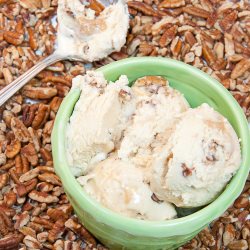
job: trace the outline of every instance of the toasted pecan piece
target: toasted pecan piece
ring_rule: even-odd
[[[129,7],[141,12],[146,15],[152,16],[156,16],[156,17],[160,16],[159,12],[153,9],[152,6],[149,5],[145,3],[136,1],[129,1],[128,4]]]
[[[185,0],[165,0],[161,2],[158,6],[158,8],[177,8],[185,5],[185,3],[186,5]]]
[[[206,19],[209,18],[210,14],[211,14],[210,12],[200,8],[191,6],[186,6],[188,7],[183,7],[183,10],[184,12],[189,14],[193,16],[201,17]]]
[[[235,79],[243,75],[246,71],[250,69],[250,59],[244,59],[246,58],[242,59],[240,62],[239,61],[236,65],[233,70],[231,74],[231,78],[234,79]]]

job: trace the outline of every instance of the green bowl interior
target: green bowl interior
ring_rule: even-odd
[[[216,200],[199,211],[187,216],[173,220],[157,222],[155,221],[144,221],[128,218],[110,211],[102,206],[86,194],[71,173],[66,161],[65,150],[65,135],[66,125],[73,110],[74,106],[80,95],[80,91],[76,89],[69,93],[62,103],[56,118],[52,135],[52,149],[56,172],[60,177],[67,194],[75,200],[79,201],[81,208],[94,216],[97,221],[110,225],[114,228],[136,235],[141,236],[166,237],[167,236],[189,234],[191,224],[193,231],[200,229],[201,225],[205,225],[222,214],[233,202],[243,189],[250,167],[250,154],[246,153],[250,146],[250,138],[248,124],[244,114],[238,104],[228,91],[218,82],[203,72],[195,68],[175,60],[159,58],[144,57],[140,58],[131,58],[112,63],[97,70],[103,72],[107,80],[116,81],[120,75],[127,75],[131,83],[139,77],[147,75],[160,75],[166,77],[169,81],[171,86],[182,92],[191,106],[195,107],[205,102],[212,106],[216,110],[226,117],[232,125],[241,141],[242,157],[242,164],[238,172],[232,179],[223,192]]]

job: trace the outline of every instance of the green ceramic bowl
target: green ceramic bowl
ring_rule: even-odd
[[[199,211],[185,217],[167,221],[156,222],[152,221],[144,221],[125,217],[115,213],[105,208],[87,195],[71,173],[67,161],[65,151],[65,135],[66,125],[72,113],[80,94],[80,90],[73,90],[66,97],[60,107],[55,122],[52,137],[52,146],[54,163],[56,172],[61,179],[66,193],[76,213],[84,226],[104,244],[112,249],[174,249],[183,244],[193,237],[213,220],[221,215],[233,202],[241,192],[244,186],[250,167],[250,156],[249,152],[250,144],[250,135],[247,121],[240,107],[232,96],[222,85],[212,78],[198,69],[175,60],[169,59],[148,57],[144,58],[131,58],[112,63],[97,70],[104,73],[106,79],[114,81],[122,74],[127,75],[131,83],[139,77],[147,75],[160,75],[166,77],[169,81],[171,86],[182,92],[192,107],[195,107],[205,102],[226,117],[227,117],[241,140],[242,158],[242,164],[238,172],[232,179],[222,194],[214,201]]]

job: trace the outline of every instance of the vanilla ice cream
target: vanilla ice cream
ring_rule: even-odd
[[[150,167],[152,159],[159,148],[162,148],[169,136],[175,121],[175,117],[179,114],[187,110],[189,106],[186,100],[181,93],[170,87],[167,80],[158,76],[147,76],[137,80],[132,87],[131,90],[136,99],[136,109],[129,125],[124,132],[124,136],[118,151],[118,156],[125,161],[130,161],[138,166],[146,167]]]
[[[154,163],[152,164],[151,187],[159,199],[165,200],[173,203],[177,206],[184,207],[192,207],[204,205],[212,201],[220,193],[232,176],[240,166],[241,158],[240,145],[236,134],[228,120],[221,115],[206,104],[204,104],[197,108],[189,110],[181,115],[169,139],[166,143],[159,155],[155,157]]]
[[[73,79],[73,88],[81,88],[81,95],[75,106],[74,111],[70,119],[68,126],[66,138],[67,138],[67,157],[72,170],[73,174],[77,176],[84,174],[86,174],[93,164],[106,158],[108,153],[114,150],[121,137],[121,134],[128,119],[134,109],[132,103],[128,103],[130,96],[131,89],[128,86],[128,79],[122,76],[119,80],[112,84],[109,84],[104,78],[103,74],[95,72],[89,71],[86,75],[77,77]]]
[[[73,0],[59,0],[58,5],[57,16],[59,25],[58,28],[58,47],[57,52],[62,55],[69,55],[79,59],[92,62],[103,58],[115,51],[119,51],[126,41],[126,36],[129,24],[129,16],[127,6],[122,0],[120,0],[116,3],[109,6],[102,11],[99,16],[95,16],[95,12],[89,8],[87,1]]]
[[[88,194],[106,207],[118,213],[126,216],[140,219],[157,220],[164,220],[176,217],[176,212],[173,205],[167,202],[154,201],[153,194],[149,186],[144,179],[144,172],[142,168],[139,168],[131,164],[125,163],[116,157],[112,156],[111,157],[98,163],[90,174],[78,178],[78,180]]]

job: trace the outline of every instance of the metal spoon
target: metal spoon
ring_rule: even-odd
[[[20,89],[29,81],[40,72],[47,67],[54,63],[62,60],[66,60],[81,61],[81,59],[75,55],[63,55],[56,49],[53,53],[44,59],[35,64],[35,65],[26,72],[12,82],[2,89],[0,91],[0,106],[2,105]],[[118,1],[116,0],[98,0],[103,6],[107,7],[112,4],[113,4]]]

